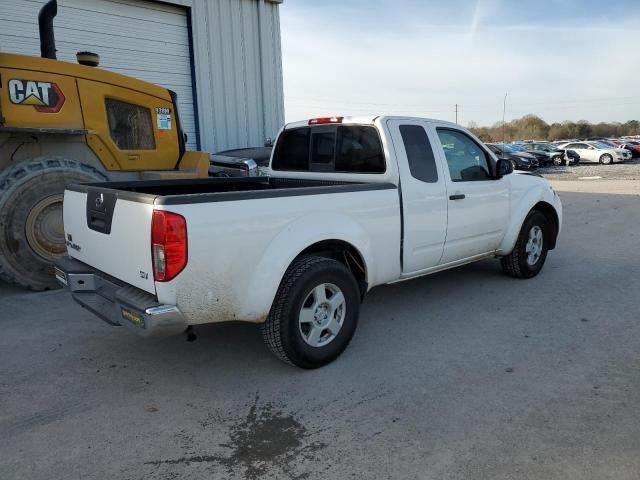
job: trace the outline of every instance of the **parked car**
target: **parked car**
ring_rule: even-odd
[[[528,142],[519,143],[499,144],[504,146],[508,150],[516,155],[523,154],[531,155],[538,160],[538,165],[542,167],[545,163],[549,163],[549,156],[543,152],[529,151],[522,145],[532,143],[532,141],[526,141]]]
[[[192,325],[233,320],[261,323],[264,338],[271,351],[281,359],[303,368],[317,368],[335,359],[346,348],[356,330],[361,302],[370,288],[437,272],[481,259],[499,257],[507,275],[527,279],[539,274],[562,226],[562,207],[559,197],[543,177],[513,173],[511,162],[497,159],[471,132],[453,123],[416,118],[378,116],[354,118],[332,117],[288,124],[278,135],[269,166],[275,177],[217,178],[194,180],[106,183],[68,186],[64,198],[64,227],[69,256],[58,260],[55,275],[81,305],[113,325],[124,325],[140,335],[179,334]],[[464,292],[452,292],[454,301],[464,301]]]
[[[640,157],[640,142],[632,141],[626,141],[620,145],[627,150],[631,152],[632,159],[633,158],[635,158]]]
[[[536,156],[541,166],[545,166],[553,163],[553,159],[551,154],[552,148],[548,149],[543,149],[538,147],[542,142],[531,142],[526,142],[517,144],[517,147],[530,154]],[[563,153],[559,150],[556,154],[562,158]]]
[[[574,150],[579,154],[582,162],[600,163],[602,164],[621,163],[631,158],[631,154],[629,151],[622,149],[614,148],[608,145],[598,142],[584,141],[586,142],[580,142],[568,143],[560,146],[560,148]]]
[[[548,159],[546,163],[552,163],[559,166],[564,164],[568,165],[572,164],[574,165],[579,163],[580,157],[575,151],[562,149],[558,148],[557,145],[551,142],[533,142],[520,145],[524,150],[534,155],[537,153],[546,154]]]
[[[497,144],[489,143],[485,145],[500,159],[508,160],[512,165],[514,169],[521,170],[531,170],[539,167],[539,163],[536,157],[523,151],[519,152],[513,149],[509,145],[503,144]]]

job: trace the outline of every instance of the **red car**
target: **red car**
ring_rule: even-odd
[[[623,148],[628,150],[632,152],[632,157],[635,158],[640,157],[640,142],[632,141],[628,141],[619,145],[619,148]]]

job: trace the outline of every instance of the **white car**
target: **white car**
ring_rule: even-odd
[[[604,164],[621,163],[631,159],[631,152],[625,149],[616,148],[596,141],[583,141],[579,142],[571,142],[558,146],[562,149],[570,149],[576,151],[580,156],[580,163],[599,163]]]
[[[56,277],[71,290],[75,301],[113,325],[124,325],[141,335],[178,334],[193,325],[234,320],[262,324],[264,338],[271,351],[283,360],[303,368],[316,368],[333,360],[346,348],[355,330],[361,302],[371,288],[441,271],[485,258],[500,258],[504,272],[513,277],[530,278],[540,273],[549,250],[554,249],[563,219],[560,198],[543,177],[525,174],[512,175],[511,162],[497,159],[470,131],[449,122],[417,118],[379,117],[329,117],[286,125],[280,133],[270,160],[271,177],[255,177],[108,183],[68,186],[64,200],[64,226],[69,256],[56,262]],[[466,301],[464,291],[451,291],[452,302]]]

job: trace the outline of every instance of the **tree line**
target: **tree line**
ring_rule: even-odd
[[[521,118],[506,122],[498,122],[490,127],[480,127],[474,122],[469,122],[468,127],[478,138],[485,142],[508,142],[520,140],[547,140],[580,139],[590,137],[618,137],[632,135],[640,135],[640,121],[632,120],[622,123],[617,122],[611,123],[604,122],[594,123],[582,120],[576,122],[570,121],[549,124],[539,117],[533,114],[528,114]]]

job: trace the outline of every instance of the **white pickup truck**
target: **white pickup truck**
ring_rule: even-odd
[[[64,225],[69,255],[57,261],[56,276],[71,290],[74,300],[111,324],[128,326],[141,335],[178,334],[195,325],[233,320],[260,323],[269,349],[281,359],[303,368],[316,368],[333,360],[346,348],[356,330],[361,302],[370,288],[425,275],[489,257],[499,257],[506,274],[526,279],[539,273],[560,232],[562,217],[561,201],[546,179],[531,174],[513,174],[509,161],[499,161],[476,137],[456,124],[429,119],[379,116],[371,118],[332,117],[287,124],[279,134],[266,177],[88,184],[69,186],[64,195]]]

